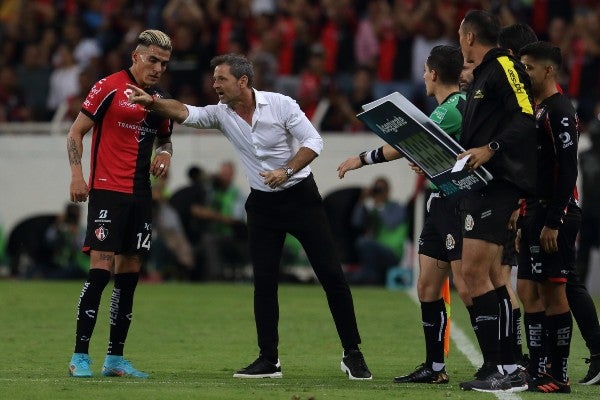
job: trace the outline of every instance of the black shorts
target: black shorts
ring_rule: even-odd
[[[501,265],[507,265],[511,267],[517,265],[517,254],[515,246],[516,231],[508,230],[507,235],[508,237],[504,245],[503,249]]]
[[[428,203],[428,211],[419,240],[419,248],[418,253],[431,257],[444,262],[449,262],[461,259],[462,247],[462,235],[460,218],[457,207],[457,200],[445,197],[440,197],[439,192],[435,192],[431,194]]]
[[[478,239],[497,244],[501,246],[505,245],[508,235],[508,222],[513,211],[518,208],[518,201],[520,197],[520,192],[518,188],[508,183],[501,181],[491,181],[490,184],[474,193],[471,193],[462,198],[460,202],[460,208],[463,238]]]
[[[540,246],[539,239],[546,217],[546,207],[539,206],[531,215],[523,219],[521,231],[521,240],[519,258],[518,278],[541,282],[549,281],[554,282],[566,282],[568,275],[574,271],[576,255],[575,248],[575,242],[581,223],[581,212],[579,208],[570,208],[559,230],[558,239],[558,253],[546,253]]]
[[[116,254],[123,254],[146,253],[150,250],[152,239],[152,200],[150,196],[138,196],[106,190],[91,190],[89,198],[86,236],[83,251],[87,253],[91,250],[114,252]]]

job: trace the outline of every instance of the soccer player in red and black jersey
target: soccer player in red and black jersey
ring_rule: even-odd
[[[132,317],[133,298],[144,256],[150,251],[152,224],[152,206],[150,173],[157,177],[166,176],[172,154],[172,121],[127,100],[131,90],[125,85],[132,84],[144,88],[156,98],[167,96],[155,86],[165,71],[171,56],[172,47],[170,38],[159,30],[146,30],[139,35],[137,46],[132,53],[132,64],[130,68],[117,72],[98,81],[89,92],[76,119],[70,129],[67,138],[67,148],[71,172],[70,197],[72,202],[85,202],[89,196],[87,231],[83,251],[90,253],[90,272],[81,292],[78,303],[75,348],[69,367],[70,375],[76,377],[92,377],[88,350],[102,293],[109,281],[114,267],[114,285],[110,305],[110,335],[107,355],[102,370],[103,376],[132,376],[146,379],[149,375],[137,370],[123,356],[123,350]],[[86,184],[82,169],[83,136],[92,128],[90,177]],[[156,155],[152,158],[153,149]]]
[[[535,196],[527,199],[527,217],[523,221],[521,231],[519,278],[536,282],[537,289],[528,296],[540,296],[544,314],[539,317],[539,346],[530,347],[531,363],[529,370],[533,379],[529,385],[529,391],[571,393],[567,370],[573,323],[566,291],[566,284],[569,273],[575,267],[575,242],[581,223],[581,210],[578,203],[576,184],[578,172],[577,157],[579,126],[577,115],[569,100],[556,89],[556,77],[562,61],[560,49],[545,42],[534,42],[520,49],[521,60],[531,80],[532,93],[536,104],[535,112],[538,144],[537,187]],[[552,365],[547,371],[546,363]]]

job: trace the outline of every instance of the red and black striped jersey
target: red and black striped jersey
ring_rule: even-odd
[[[172,134],[172,121],[147,110],[142,106],[130,103],[127,97],[132,91],[126,87],[127,83],[138,85],[129,70],[123,70],[99,80],[92,88],[83,103],[81,112],[94,121],[91,151],[89,189],[102,189],[138,195],[151,195],[149,169],[155,136],[168,137]],[[145,88],[149,94],[167,97],[156,87]]]

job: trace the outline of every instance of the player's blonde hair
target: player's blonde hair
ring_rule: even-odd
[[[171,40],[169,36],[163,32],[159,30],[144,30],[138,37],[138,46],[150,47],[148,46],[153,45],[160,47],[165,50],[172,51],[172,47]]]

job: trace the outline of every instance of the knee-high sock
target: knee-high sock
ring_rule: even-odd
[[[133,299],[139,276],[139,273],[123,273],[119,274],[115,274],[115,282],[113,291],[111,296],[110,309],[110,336],[107,354],[112,355],[123,355],[123,350],[132,318],[132,313]]]
[[[499,366],[501,362],[500,355],[499,320],[498,299],[495,289],[484,294],[473,298],[473,302],[476,318],[477,329],[481,336],[481,346],[484,362]]]
[[[501,365],[511,365],[515,364],[515,360],[513,352],[513,340],[512,307],[509,294],[506,286],[502,286],[496,289],[496,294],[498,298],[499,308],[500,343]]]
[[[520,308],[513,308],[513,316],[512,320],[513,332],[513,345],[512,347],[515,360],[518,364],[523,359],[522,342],[522,328],[521,330],[522,322],[521,312]]]
[[[89,343],[95,327],[97,314],[103,290],[110,280],[111,275],[110,271],[96,268],[92,268],[89,272],[88,279],[84,284],[80,295],[77,310],[76,339],[74,353],[89,353]]]
[[[570,346],[572,335],[572,327],[573,323],[570,311],[565,313],[546,317],[548,336],[548,354],[551,365],[551,375],[556,379],[563,382],[568,382],[568,377],[567,369],[568,365],[568,359],[570,352]]]
[[[524,322],[528,351],[529,349],[530,361],[528,369],[531,376],[534,377],[546,372],[547,355],[546,336],[546,317],[544,312],[529,313],[525,312],[524,315]]]
[[[475,309],[473,305],[471,305],[466,307],[469,314],[471,324],[477,340],[480,350],[482,349],[482,345],[481,334],[477,327]]]
[[[426,348],[426,365],[431,366],[433,362],[444,364],[444,334],[447,323],[447,314],[443,298],[432,302],[421,302],[422,319]]]

